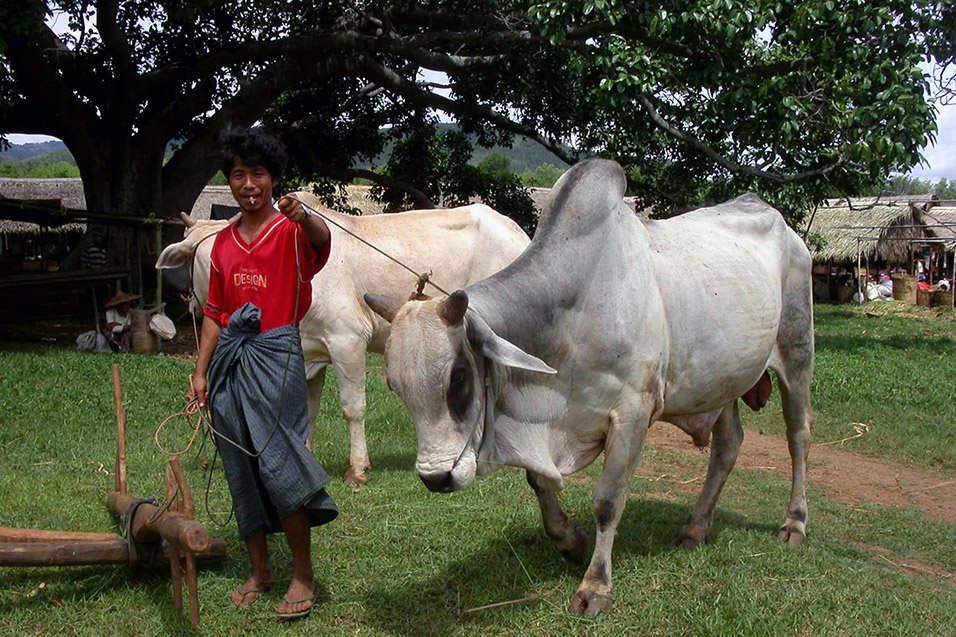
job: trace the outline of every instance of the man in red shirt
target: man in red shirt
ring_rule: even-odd
[[[330,249],[330,232],[319,216],[308,216],[297,200],[282,196],[276,208],[271,197],[287,158],[280,142],[260,129],[229,131],[225,135],[222,168],[241,211],[240,219],[216,236],[211,258],[210,287],[202,325],[198,358],[190,389],[202,408],[209,403],[217,444],[227,478],[241,538],[246,542],[252,573],[230,596],[235,606],[246,607],[267,590],[273,577],[269,561],[266,533],[284,532],[292,554],[293,572],[288,591],[276,611],[281,619],[304,617],[310,613],[315,594],[310,528],[331,521],[338,514],[335,504],[323,488],[330,479],[305,445],[308,419],[304,364],[297,324],[311,304],[311,278],[326,264]]]

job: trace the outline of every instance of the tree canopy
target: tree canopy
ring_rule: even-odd
[[[654,2],[619,0],[399,0],[259,1],[239,4],[210,0],[22,0],[0,4],[0,133],[43,133],[63,140],[77,161],[90,207],[130,215],[170,215],[189,206],[216,170],[217,136],[226,127],[267,123],[283,135],[294,163],[289,178],[297,181],[370,179],[395,206],[437,204],[436,178],[514,204],[514,191],[478,171],[466,176],[460,140],[435,133],[438,117],[455,122],[482,145],[507,144],[516,134],[535,139],[567,164],[595,154],[616,159],[624,165],[639,203],[667,210],[755,190],[794,217],[832,191],[850,194],[921,162],[921,149],[935,137],[935,110],[921,62],[932,61],[946,91],[952,88],[956,16],[952,0],[794,0],[694,0]],[[363,169],[391,143],[398,150],[384,172]],[[170,141],[176,152],[163,162]]]

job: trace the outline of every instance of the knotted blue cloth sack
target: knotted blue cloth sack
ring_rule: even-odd
[[[308,412],[305,370],[298,327],[292,324],[259,333],[261,309],[247,302],[231,315],[228,325],[221,333],[209,370],[209,402],[217,444],[232,497],[240,536],[244,541],[260,531],[274,533],[282,530],[280,521],[303,506],[313,527],[327,523],[339,515],[335,503],[323,488],[331,479],[306,446]]]

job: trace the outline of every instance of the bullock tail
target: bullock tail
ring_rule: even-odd
[[[765,371],[755,385],[741,396],[744,403],[754,411],[758,411],[766,405],[772,390],[772,382],[768,371]]]

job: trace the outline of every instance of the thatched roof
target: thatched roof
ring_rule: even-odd
[[[20,179],[0,178],[0,197],[25,200],[58,200],[60,206],[72,209],[87,210],[81,179]],[[223,185],[212,185],[205,188],[194,203],[189,215],[196,219],[210,219],[213,205],[236,206],[230,187]],[[379,214],[384,210],[382,205],[370,197],[371,186],[349,184],[346,188],[347,205],[354,209],[360,210],[362,215]],[[20,221],[0,220],[0,234],[38,234],[48,230],[37,224]],[[550,195],[550,188],[530,188],[530,194],[537,212],[542,210]],[[83,222],[60,225],[55,231],[84,231],[87,226]],[[633,197],[626,197],[625,201],[630,208],[636,209]],[[638,216],[648,218],[647,211],[637,211]]]
[[[816,208],[808,219],[810,233],[819,236],[822,241],[813,251],[814,261],[855,261],[859,249],[867,257],[898,263],[905,262],[910,252],[906,239],[926,236],[921,207],[911,202],[888,202],[882,197],[877,204],[875,198],[868,199],[831,200]]]
[[[924,220],[927,225],[927,231],[931,236],[949,240],[956,242],[956,202],[951,202],[947,201],[933,206],[927,211],[923,213]]]
[[[11,199],[52,200],[59,200],[63,207],[75,209],[86,209],[85,196],[81,180],[77,178],[39,179],[24,179],[0,178],[0,196]]]
[[[44,206],[85,209],[86,205],[81,179],[24,179],[0,178],[0,198],[24,200],[41,200]],[[4,219],[0,219],[0,234],[13,234],[36,235],[46,232],[62,233],[67,232],[85,232],[86,223],[67,223],[51,228],[34,223]]]

